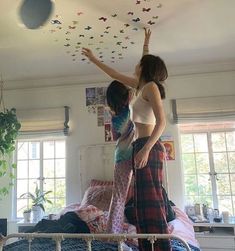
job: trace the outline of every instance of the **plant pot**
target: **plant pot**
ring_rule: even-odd
[[[39,206],[32,206],[32,220],[33,222],[37,222],[41,220],[43,218],[44,214],[44,213],[41,207]]]
[[[25,212],[23,213],[24,221],[25,222],[30,222],[31,218],[31,212]]]

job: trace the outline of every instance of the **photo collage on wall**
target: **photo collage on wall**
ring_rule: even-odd
[[[107,87],[93,87],[91,88],[86,88],[86,105],[89,113],[95,114],[97,117],[97,126],[99,127],[103,126],[104,128],[104,132],[105,142],[108,142],[113,141],[112,133],[111,128],[111,115],[108,107],[106,101],[106,93]]]
[[[174,160],[175,160],[175,151],[173,137],[170,135],[162,135],[160,138],[165,148],[166,154],[166,159],[167,161]]]

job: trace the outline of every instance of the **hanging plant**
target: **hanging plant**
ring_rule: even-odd
[[[6,184],[2,186],[0,186],[0,199],[1,199],[8,194],[13,184],[14,174],[12,170],[16,168],[16,164],[10,164],[11,162],[12,154],[15,149],[15,143],[19,130],[21,126],[18,120],[17,119],[16,113],[16,109],[13,108],[9,110],[5,108],[3,98],[3,82],[1,78],[1,84],[0,107],[0,179],[4,178],[4,182],[1,181],[0,184]]]

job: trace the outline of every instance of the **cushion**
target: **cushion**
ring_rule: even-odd
[[[103,211],[92,205],[90,205],[81,207],[76,211],[75,211],[78,216],[84,221],[87,223],[94,220],[98,217],[102,215],[103,215]]]
[[[94,179],[92,179],[90,185],[91,186],[112,186],[113,185],[113,181],[109,181]]]
[[[105,186],[101,185],[103,186],[91,186],[87,189],[81,202],[81,206],[83,207],[84,206],[92,205],[103,211],[108,211],[112,196],[112,186]]]

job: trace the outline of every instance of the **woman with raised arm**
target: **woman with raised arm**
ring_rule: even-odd
[[[135,77],[130,77],[120,73],[114,69],[101,62],[95,57],[90,49],[83,48],[82,53],[94,64],[111,77],[131,87],[136,88],[136,95],[131,102],[132,116],[132,120],[135,124],[136,130],[136,139],[133,144],[133,155],[135,182],[134,193],[134,202],[136,210],[136,218],[137,222],[136,227],[138,233],[153,233],[164,234],[168,233],[168,227],[166,219],[166,206],[163,194],[162,184],[163,178],[164,148],[159,139],[166,125],[166,121],[162,101],[165,97],[164,81],[167,79],[168,75],[167,69],[164,62],[160,57],[148,54],[143,56],[135,68]],[[154,245],[154,251],[171,251],[170,240],[158,240]],[[145,240],[139,240],[139,247],[140,251],[147,251],[151,250],[151,245],[149,241]],[[145,29],[145,38],[144,49],[148,50],[149,37],[151,33],[149,29]]]

